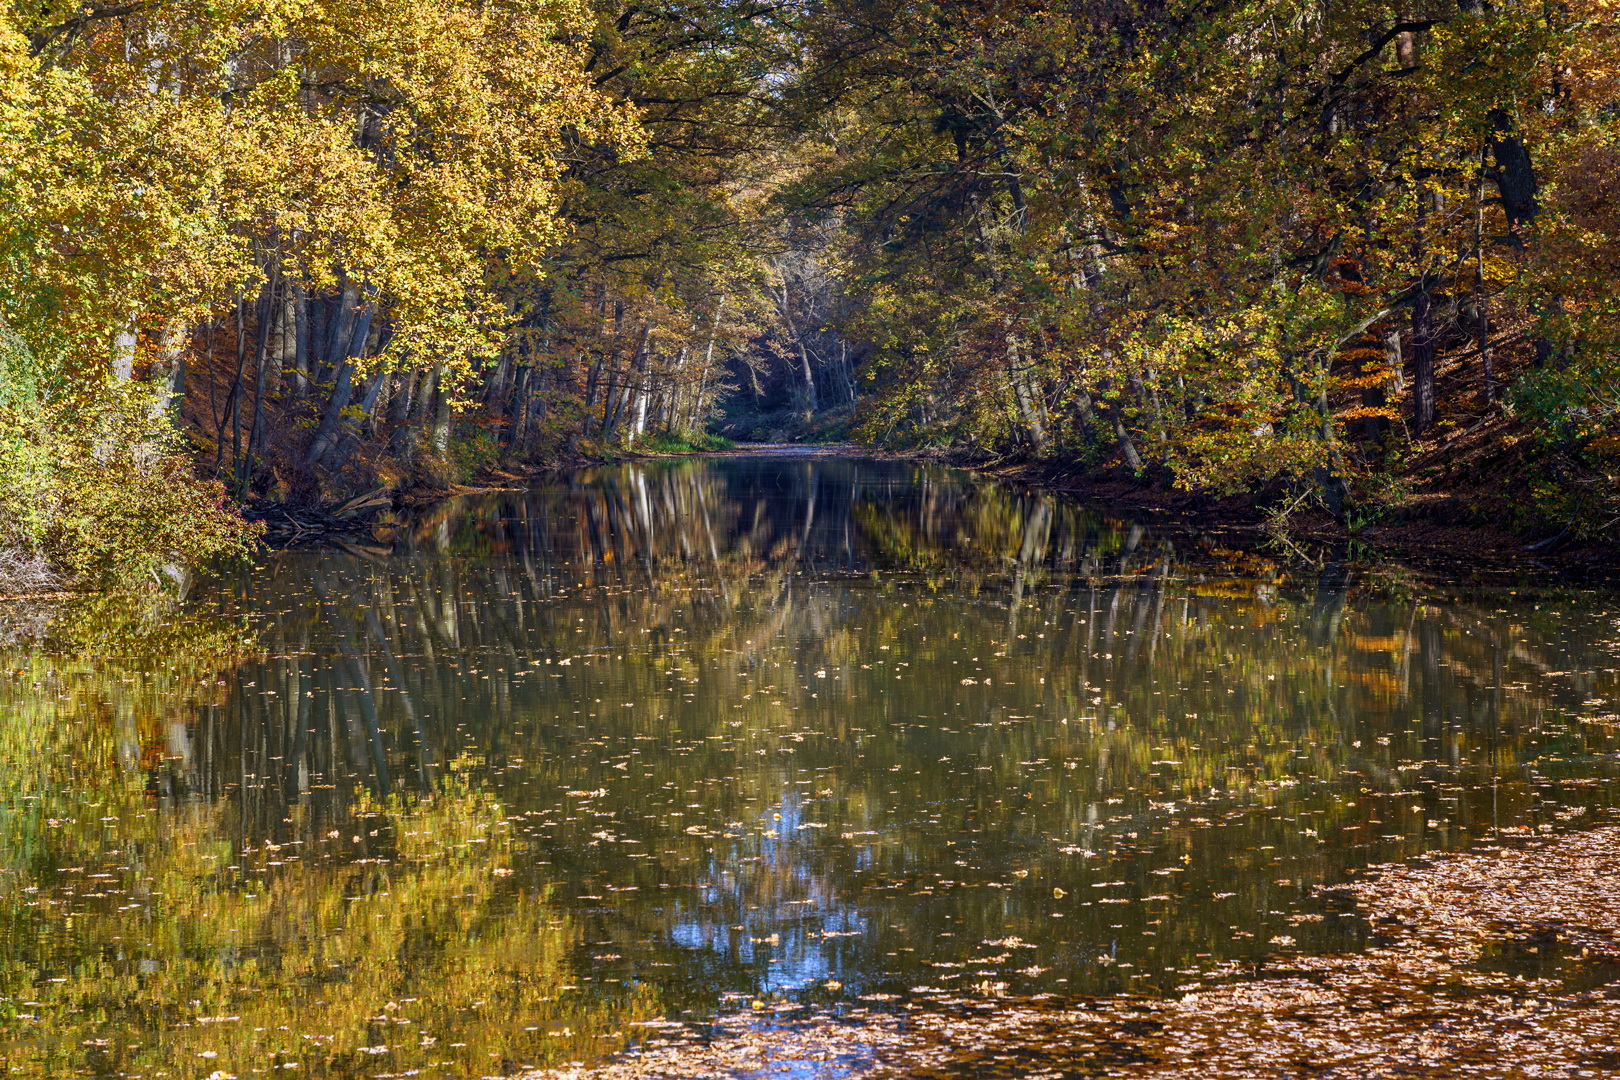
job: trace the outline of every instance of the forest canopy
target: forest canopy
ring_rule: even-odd
[[[1456,511],[1566,535],[1612,535],[1620,519],[1620,316],[1613,287],[1620,216],[1620,41],[1611,0],[1319,4],[1289,0],[997,3],[836,0],[689,3],[259,0],[43,1],[8,6],[0,39],[0,541],[14,584],[104,572],[139,573],[245,543],[231,507],[243,501],[314,504],[630,448],[701,446],[708,431],[753,438],[839,438],[1060,462],[1285,506],[1309,501],[1353,525],[1437,489]]]

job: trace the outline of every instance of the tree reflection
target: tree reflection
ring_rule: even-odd
[[[1609,798],[1614,729],[1590,703],[1616,695],[1601,597],[1392,599],[1334,567],[1302,585],[1257,556],[1177,540],[1066,501],[891,461],[721,459],[632,465],[572,474],[538,490],[463,498],[424,510],[390,546],[288,553],[198,590],[186,616],[154,625],[231,628],[232,650],[153,642],[114,655],[19,653],[3,704],[8,772],[5,897],[12,1002],[52,1000],[51,1020],[7,1020],[8,1058],[41,1075],[186,1062],[227,1037],[196,1017],[232,1014],[230,1051],[243,1069],[298,1050],[304,1069],[471,1072],[594,1052],[626,1037],[628,1021],[713,1007],[727,995],[913,993],[919,987],[1074,993],[1174,985],[1201,965],[1265,953],[1280,934],[1308,949],[1353,946],[1360,926],[1320,915],[1311,889],[1364,865],[1516,827],[1536,828]],[[115,1063],[93,1040],[132,1040],[145,1043]],[[390,1046],[385,1069],[356,1047]]]

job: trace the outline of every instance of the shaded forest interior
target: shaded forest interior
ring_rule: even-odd
[[[92,529],[62,524],[84,510],[62,447],[94,430],[98,472],[158,491],[200,483],[193,502],[150,513],[183,519],[223,497],[330,507],[367,491],[439,488],[493,471],[743,439],[851,439],[984,461],[1028,460],[1332,516],[1353,529],[1406,515],[1491,524],[1567,541],[1611,535],[1620,519],[1620,353],[1612,285],[1620,207],[1620,40],[1604,0],[1535,5],[1446,0],[1405,7],[1284,0],[1248,5],[819,0],[810,3],[486,4],[449,0],[354,5],[151,2],[128,5],[47,3],[7,13],[3,50],[7,282],[2,287],[7,547],[50,553]],[[150,397],[145,430],[109,399],[122,383]],[[44,518],[21,505],[44,489],[70,492]],[[196,480],[154,463],[159,444],[186,458]]]

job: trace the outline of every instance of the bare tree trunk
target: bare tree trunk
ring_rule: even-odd
[[[334,361],[336,374],[333,388],[305,461],[310,467],[319,466],[341,441],[343,416],[352,398],[354,366],[352,360],[363,355],[370,332],[373,309],[373,303],[359,304],[360,290],[352,285],[345,288],[338,322],[343,334],[336,339]]]
[[[1124,424],[1117,407],[1113,410],[1112,425],[1118,446],[1129,468],[1134,472],[1140,472],[1143,467],[1143,462]]]
[[[644,371],[644,357],[646,353],[652,327],[649,321],[644,323],[640,339],[632,359],[630,370],[626,372],[624,380],[617,393],[613,393],[613,382],[610,378],[601,438],[611,441],[623,414],[629,405],[639,373]]]
[[[272,316],[279,310],[276,303],[276,290],[272,279],[265,282],[255,312],[257,320],[255,350],[255,392],[247,455],[247,473],[239,478],[239,483],[245,484],[252,474],[251,460],[262,450],[264,417],[263,402],[267,384],[267,361]]]
[[[1492,358],[1489,347],[1489,328],[1484,269],[1484,246],[1483,213],[1485,194],[1486,171],[1482,144],[1480,159],[1480,172],[1476,202],[1475,243],[1475,329],[1476,343],[1481,363],[1482,387],[1484,401],[1488,406],[1495,398]]]
[[[309,388],[311,331],[310,330],[307,293],[302,284],[294,283],[288,302],[292,305],[294,324],[294,351],[295,395],[298,400],[302,400],[307,396]]]
[[[1034,399],[1027,381],[1027,372],[1020,344],[1013,334],[1008,333],[1006,343],[1010,374],[1021,419],[1025,427],[1026,436],[1036,453],[1044,453],[1047,446],[1047,435],[1038,410],[1038,404]]]
[[[791,297],[785,280],[776,296],[780,314],[799,355],[802,380],[803,399],[809,416],[818,411],[818,403],[813,371],[803,335],[793,319],[791,307]]]
[[[436,454],[442,458],[448,456],[452,424],[451,396],[444,385],[443,365],[436,365],[434,369],[435,407],[432,435],[432,445]]]
[[[133,316],[127,324],[116,331],[113,338],[111,360],[111,374],[117,380],[126,381],[133,379],[138,335]]]
[[[1363,433],[1367,442],[1376,445],[1382,442],[1388,420],[1382,415],[1368,412],[1363,418]],[[1384,409],[1387,405],[1387,401],[1384,381],[1362,386],[1361,399],[1363,407],[1369,409]],[[1375,332],[1370,331],[1364,340],[1368,344],[1363,351],[1377,355],[1379,340]],[[1374,360],[1375,367],[1383,367],[1387,360]],[[1356,373],[1364,378],[1372,378],[1363,370]],[[1399,348],[1398,331],[1394,337],[1397,353]]]
[[[411,427],[410,421],[419,393],[428,392],[422,388],[423,376],[413,369],[395,374],[396,384],[389,401],[387,420],[389,428],[389,448],[397,454],[408,446]]]
[[[517,380],[511,447],[513,454],[520,456],[524,453],[529,436],[532,390],[534,368],[532,364],[523,364]]]
[[[1432,280],[1427,268],[1426,241],[1424,233],[1427,216],[1427,194],[1420,183],[1416,192],[1417,217],[1414,253],[1421,276],[1412,309],[1413,407],[1413,434],[1420,434],[1432,424],[1435,415],[1434,358],[1432,308]]]
[[[640,437],[646,433],[650,393],[650,356],[644,347],[634,373],[636,412],[633,428],[633,437]]]
[[[1412,317],[1413,403],[1414,409],[1413,434],[1421,434],[1434,422],[1435,414],[1434,360],[1432,301],[1427,274],[1413,302]]]
[[[247,353],[245,320],[246,316],[245,295],[239,292],[237,296],[235,316],[236,350],[236,363],[231,394],[232,406],[231,413],[232,443],[231,471],[234,478],[239,471],[242,429],[241,416],[241,400]]]

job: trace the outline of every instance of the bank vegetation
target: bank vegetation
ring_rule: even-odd
[[[1620,208],[1619,43],[1610,0],[1365,2],[968,3],[963,0],[624,3],[619,0],[400,0],[339,5],[327,0],[44,2],[6,8],[0,44],[0,569],[12,588],[104,575],[145,577],[252,541],[240,504],[329,507],[365,492],[421,489],[644,445],[699,447],[710,430],[741,438],[845,438],[994,459],[1023,458],[1332,515],[1352,529],[1409,513],[1508,526],[1558,545],[1620,526],[1620,329],[1612,285]]]

